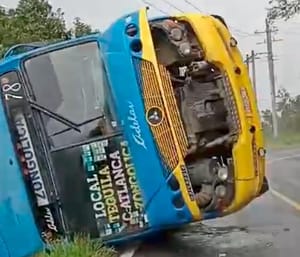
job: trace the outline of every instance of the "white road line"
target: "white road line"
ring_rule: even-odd
[[[300,204],[297,202],[293,200],[279,192],[273,189],[270,189],[270,192],[276,197],[280,199],[291,206],[298,211],[300,211]]]
[[[272,188],[270,188],[270,191],[272,195],[283,201],[289,205],[291,206],[298,211],[300,211],[300,203],[297,202],[288,197],[283,194]],[[296,154],[296,155],[283,156],[283,157],[272,159],[266,162],[267,165],[271,165],[271,164],[285,160],[288,160],[300,157],[300,154]]]
[[[272,164],[276,162],[279,162],[285,160],[293,159],[299,157],[300,157],[300,154],[298,154],[294,155],[284,156],[282,157],[268,160],[267,163],[268,165]]]

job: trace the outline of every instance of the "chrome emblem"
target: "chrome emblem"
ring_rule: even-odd
[[[156,107],[151,107],[147,112],[147,119],[148,123],[152,126],[156,126],[160,125],[163,120],[164,116],[164,114],[161,108],[154,106]]]

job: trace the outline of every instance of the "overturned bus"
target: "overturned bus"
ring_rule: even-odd
[[[143,9],[119,19],[101,35],[97,34],[50,45],[26,45],[26,52],[14,54],[20,46],[14,47],[0,64],[1,99],[0,104],[1,139],[0,158],[0,257],[24,257],[41,250],[44,244],[59,237],[68,237],[73,234],[84,233],[109,243],[116,243],[142,238],[157,232],[201,220],[225,216],[242,208],[269,189],[265,175],[265,153],[261,125],[254,95],[248,74],[235,40],[220,17],[195,14],[149,20],[147,10]]]

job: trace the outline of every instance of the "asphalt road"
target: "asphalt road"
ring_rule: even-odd
[[[182,257],[252,257],[256,256],[261,257],[300,257],[300,203],[300,170],[300,149],[296,150],[286,150],[269,152],[268,156],[267,175],[270,181],[271,190],[266,194],[253,202],[247,207],[241,211],[233,215],[224,218],[190,226],[183,231],[172,236],[162,239],[160,243],[152,244],[142,244],[135,252],[133,248],[122,255],[125,257]]]

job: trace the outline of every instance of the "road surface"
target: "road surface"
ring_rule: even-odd
[[[224,218],[190,226],[185,230],[171,237],[163,239],[161,243],[153,244],[144,244],[135,249],[130,249],[121,255],[125,257],[203,257],[251,257],[255,256],[264,257],[300,257],[300,149],[296,150],[290,150],[270,151],[268,155],[267,171],[267,175],[270,181],[271,190],[267,194],[251,203],[250,205],[238,213]]]

